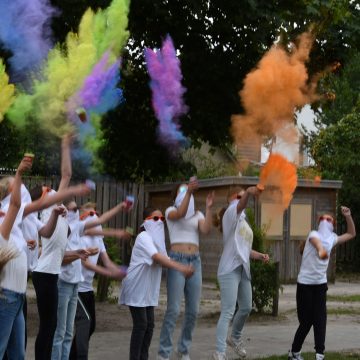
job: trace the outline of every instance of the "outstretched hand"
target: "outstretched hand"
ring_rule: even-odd
[[[20,163],[17,170],[21,176],[24,172],[25,172],[31,169],[32,165],[32,161],[28,158],[24,157]]]
[[[191,177],[188,184],[188,188],[187,190],[192,193],[196,190],[198,189],[198,181],[196,177],[192,177],[192,179]]]
[[[206,201],[206,206],[207,208],[211,208],[213,206],[215,195],[215,191],[211,191],[207,196]]]
[[[341,206],[341,212],[344,217],[351,216],[351,212],[350,208],[343,206]]]

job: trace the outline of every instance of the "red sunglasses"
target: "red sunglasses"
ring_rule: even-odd
[[[163,222],[165,221],[165,217],[163,216],[150,216],[145,219],[146,220],[151,220],[151,219],[155,221],[157,221],[161,220]]]
[[[334,219],[330,217],[326,216],[320,216],[319,219],[319,221],[323,221],[324,220],[333,224],[334,223]]]

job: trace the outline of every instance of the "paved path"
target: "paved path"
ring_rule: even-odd
[[[280,315],[279,320],[274,318],[257,320],[251,319],[246,325],[244,335],[249,358],[253,359],[270,355],[278,355],[286,353],[290,346],[297,324],[295,309],[295,285],[286,285],[281,296],[279,305]],[[356,311],[360,304],[356,303],[329,302],[328,307],[333,309],[353,307],[354,311],[349,315],[330,315],[328,321],[326,347],[328,351],[351,350],[358,349],[360,352],[360,312]],[[96,332],[92,339],[89,360],[127,360],[130,337],[129,329],[115,332]],[[216,319],[207,320],[201,319],[194,334],[191,356],[193,360],[208,359],[215,348]],[[329,286],[329,295],[360,294],[360,284],[338,283]],[[155,360],[159,338],[160,327],[156,327],[149,356],[151,360]],[[313,351],[313,336],[311,331],[306,341],[303,351]],[[27,360],[32,360],[34,339],[30,337]],[[175,339],[179,333],[179,324],[175,333]],[[230,350],[227,355],[232,355]]]

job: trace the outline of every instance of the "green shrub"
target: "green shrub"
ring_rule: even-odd
[[[265,264],[259,261],[252,261],[251,266],[252,281],[253,301],[253,307],[256,312],[262,313],[269,312],[275,315],[277,311],[274,310],[274,306],[276,310],[278,305],[278,304],[273,302],[279,301],[277,296],[279,289],[279,280],[277,264],[272,262]]]
[[[252,288],[253,296],[253,307],[258,313],[270,312],[277,316],[278,300],[278,293],[280,285],[279,278],[278,267],[276,263],[272,262],[265,264],[260,261],[251,261]],[[262,227],[256,224],[254,213],[251,209],[247,209],[246,212],[247,220],[253,232],[253,249],[262,253],[269,251],[266,240],[266,227]]]

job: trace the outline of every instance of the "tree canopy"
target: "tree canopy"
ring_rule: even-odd
[[[213,146],[223,147],[232,142],[229,132],[231,114],[243,112],[238,94],[245,76],[254,67],[266,50],[278,39],[285,44],[296,39],[297,35],[311,27],[316,35],[316,40],[308,66],[310,74],[314,74],[336,61],[346,64],[351,49],[356,48],[360,32],[358,21],[359,10],[355,1],[341,0],[323,1],[313,0],[287,0],[271,2],[263,0],[245,0],[240,2],[236,0],[133,0],[130,7],[129,20],[130,39],[123,53],[122,78],[121,83],[126,100],[124,104],[103,118],[102,122],[104,137],[100,155],[103,161],[103,172],[120,179],[141,179],[148,180],[187,176],[193,171],[192,166],[183,162],[180,158],[171,157],[165,148],[156,142],[157,121],[151,107],[151,95],[143,55],[144,47],[159,47],[166,34],[171,35],[178,50],[184,78],[183,84],[187,89],[184,99],[190,110],[188,114],[180,119],[181,128],[195,146],[204,140]],[[62,43],[69,30],[76,30],[81,16],[88,5],[94,8],[107,6],[111,0],[51,0],[61,11],[61,15],[53,20],[54,39]],[[19,151],[30,142],[32,130],[23,136]],[[44,165],[43,171],[52,172]],[[34,151],[49,151],[39,148]]]

